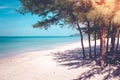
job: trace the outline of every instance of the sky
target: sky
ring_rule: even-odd
[[[23,15],[15,11],[15,9],[19,9],[21,6],[21,4],[19,0],[0,0],[0,36],[66,36],[77,33],[77,31],[70,28],[65,27],[63,28],[62,28],[58,25],[51,25],[51,29],[50,27],[47,31],[43,29],[42,30],[38,28],[33,28],[32,25],[36,23],[36,22],[40,20],[40,18],[36,15],[31,15],[30,13]]]

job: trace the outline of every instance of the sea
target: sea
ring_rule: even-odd
[[[60,46],[65,45],[63,44],[68,44],[78,42],[80,41],[80,37],[78,36],[0,36],[0,58],[3,57],[11,56],[12,55],[21,53],[26,52],[32,51],[47,50]]]

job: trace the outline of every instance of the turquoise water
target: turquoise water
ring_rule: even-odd
[[[23,52],[28,51],[41,50],[45,50],[43,49],[47,50],[55,47],[58,46],[65,44],[76,42],[78,42],[80,39],[80,37],[76,36],[77,37],[63,36],[27,36],[21,37],[23,36],[19,37],[21,36],[12,36],[8,37],[0,37],[0,56],[4,56],[14,54]]]

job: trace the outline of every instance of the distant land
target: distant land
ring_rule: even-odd
[[[81,35],[79,33],[75,33],[75,34],[68,35],[72,37],[79,36]]]

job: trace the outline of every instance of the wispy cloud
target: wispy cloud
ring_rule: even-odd
[[[0,6],[0,9],[5,9],[12,8],[14,7],[4,6]]]
[[[0,6],[0,9],[4,9],[9,8],[8,6]]]

